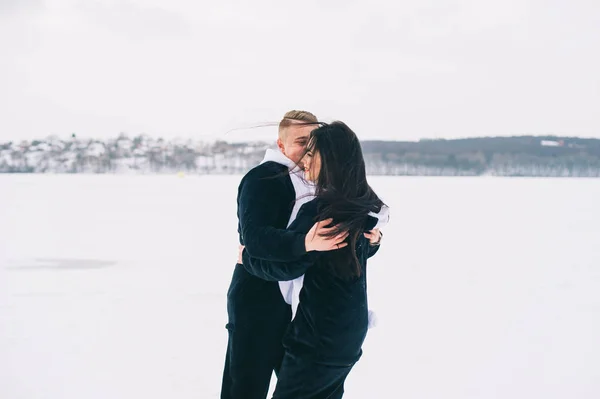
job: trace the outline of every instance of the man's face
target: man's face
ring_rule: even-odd
[[[287,127],[280,138],[279,138],[277,143],[280,150],[284,155],[294,162],[302,166],[301,160],[304,155],[310,132],[317,127],[314,125],[302,125],[296,126],[292,125]]]

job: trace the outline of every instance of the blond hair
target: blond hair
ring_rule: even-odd
[[[284,135],[286,128],[290,127],[291,125],[299,123],[310,124],[317,124],[318,120],[316,116],[308,111],[296,110],[291,110],[286,113],[279,124],[279,136],[281,137]]]

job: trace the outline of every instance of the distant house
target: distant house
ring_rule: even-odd
[[[541,146],[554,147],[560,147],[564,146],[564,141],[562,140],[554,141],[556,140],[541,140]]]

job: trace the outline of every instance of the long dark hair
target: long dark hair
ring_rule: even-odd
[[[321,163],[320,171],[315,182],[315,194],[319,202],[317,220],[333,219],[333,224],[338,227],[328,235],[333,236],[345,231],[349,232],[347,247],[327,253],[328,264],[336,275],[343,278],[353,278],[361,275],[361,266],[356,253],[356,245],[364,232],[369,212],[379,213],[385,204],[368,184],[366,176],[366,169],[360,141],[354,132],[344,122],[336,121],[330,124],[324,124],[311,132],[306,151],[313,154],[319,154]]]

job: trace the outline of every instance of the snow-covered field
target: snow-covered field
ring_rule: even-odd
[[[185,399],[218,397],[227,336],[225,296],[237,254],[235,200],[239,176],[218,176],[0,175],[0,399]],[[370,307],[378,312],[378,326],[369,332],[363,356],[346,383],[346,398],[596,399],[600,397],[600,180],[467,178],[415,178],[379,177],[370,181],[393,211],[381,251],[369,264]]]

